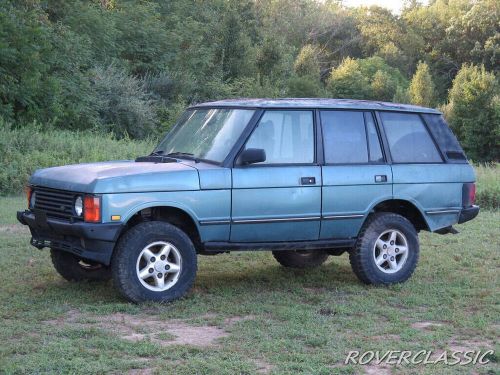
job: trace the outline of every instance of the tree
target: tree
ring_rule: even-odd
[[[313,78],[319,79],[320,73],[320,65],[319,58],[320,52],[317,47],[310,44],[306,44],[300,51],[294,63],[294,70],[296,74],[300,77],[308,76]]]
[[[345,59],[339,67],[333,69],[327,81],[327,88],[334,97],[344,98],[365,99],[370,99],[388,101],[392,100],[396,92],[398,87],[407,87],[407,81],[399,70],[388,65],[382,58],[376,56],[365,59],[353,59],[349,58]]]
[[[426,107],[430,107],[433,105],[435,98],[435,87],[429,70],[429,66],[424,62],[419,62],[417,69],[411,81],[409,89],[409,94],[410,100],[412,104],[418,105]]]
[[[364,77],[360,70],[360,65],[357,60],[350,58],[346,58],[338,67],[332,70],[327,82],[327,88],[331,95],[336,98],[368,99],[370,97],[369,82],[365,76]]]
[[[476,161],[500,160],[500,94],[498,84],[494,74],[486,71],[484,66],[464,65],[460,70],[454,80],[453,85],[449,93],[449,101],[445,108],[445,113],[454,131],[469,157]]]
[[[324,91],[321,84],[319,80],[313,77],[309,76],[296,76],[289,79],[287,83],[287,88],[286,95],[290,97],[307,98],[319,97],[323,96]]]
[[[270,38],[266,38],[257,53],[256,65],[260,76],[260,81],[262,85],[264,77],[269,77],[272,79],[279,70],[280,65],[283,59],[283,49],[281,43],[274,41]]]
[[[408,85],[407,79],[403,76],[399,70],[387,64],[385,60],[378,56],[374,56],[364,59],[358,60],[360,66],[360,70],[363,76],[370,82],[370,87],[366,89],[369,91],[369,95],[368,99],[391,101],[396,93],[398,87],[402,87],[406,88]]]
[[[372,96],[375,99],[380,100],[389,101],[395,96],[397,86],[391,85],[391,77],[385,72],[381,70],[378,70],[373,77],[371,84]]]

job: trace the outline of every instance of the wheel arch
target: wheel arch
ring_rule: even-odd
[[[128,212],[123,222],[124,226],[121,235],[140,222],[157,220],[167,222],[177,227],[185,232],[189,236],[197,250],[201,249],[201,239],[199,223],[195,214],[188,208],[176,202],[148,202],[150,203],[134,207]]]
[[[370,213],[379,212],[390,212],[398,214],[406,218],[413,224],[417,231],[424,230],[430,231],[430,227],[422,210],[416,203],[405,199],[392,198],[394,199],[388,199],[378,202],[370,209]],[[364,222],[368,219],[369,214],[365,219]]]

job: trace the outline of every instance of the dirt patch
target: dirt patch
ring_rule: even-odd
[[[447,346],[448,350],[453,351],[458,351],[462,352],[469,351],[476,351],[485,348],[489,349],[493,348],[493,342],[481,339],[469,338],[470,339],[458,338],[453,337]]]
[[[247,315],[245,316],[235,316],[227,318],[224,321],[225,325],[232,325],[236,323],[244,321],[252,320],[256,319],[254,315]]]
[[[411,327],[415,329],[429,331],[435,330],[433,329],[444,326],[444,323],[440,322],[426,321],[422,321],[420,322],[416,322],[411,324]]]
[[[136,341],[149,340],[157,343],[163,346],[176,345],[187,345],[204,347],[215,345],[217,339],[224,337],[228,335],[223,329],[213,326],[195,326],[187,324],[181,320],[177,320],[163,321],[149,315],[133,315],[117,313],[107,316],[97,318],[97,325],[108,331],[115,332],[126,340],[136,342]],[[165,333],[171,337],[163,338],[157,337],[161,333]]]
[[[20,224],[11,224],[7,225],[0,225],[0,233],[17,234],[29,234],[29,230],[28,227]]]
[[[117,335],[121,338],[128,341],[135,342],[146,340],[165,346],[176,345],[187,345],[201,347],[207,347],[217,345],[218,340],[229,335],[225,330],[216,326],[206,325],[192,325],[183,320],[178,319],[168,320],[160,320],[157,316],[150,314],[133,315],[122,313],[118,313],[102,316],[83,314],[77,310],[69,310],[66,314],[54,320],[46,321],[46,324],[61,326],[66,325],[78,328],[91,328],[103,330]],[[230,326],[238,322],[254,319],[254,316],[234,316],[224,320],[225,326]]]
[[[368,366],[363,366],[364,372],[367,375],[391,375],[392,373],[390,367],[383,365],[366,365]]]
[[[154,369],[150,368],[145,368],[143,369],[132,369],[127,371],[126,374],[129,375],[150,375],[154,373]]]
[[[254,362],[257,368],[256,372],[260,374],[267,374],[271,372],[274,368],[275,367],[262,359],[255,359]]]

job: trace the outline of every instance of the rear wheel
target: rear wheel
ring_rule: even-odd
[[[113,282],[124,297],[133,302],[155,301],[166,302],[181,298],[191,287],[195,278],[197,267],[196,251],[189,237],[180,229],[168,223],[155,221],[138,224],[129,230],[119,241],[114,252],[111,266],[112,270]]]
[[[318,250],[285,250],[283,251],[273,251],[273,255],[276,260],[284,267],[296,268],[312,268],[317,267],[324,263],[328,259],[328,254],[326,251]]]
[[[392,284],[406,281],[415,270],[419,256],[419,247],[418,234],[411,222],[402,216],[394,213],[374,213],[363,226],[355,248],[350,252],[350,262],[354,272],[363,283],[370,284]]]
[[[106,281],[111,279],[111,272],[110,268],[99,263],[93,262],[88,260],[84,260],[70,253],[55,249],[51,249],[51,259],[55,269],[63,278],[69,281],[82,281],[86,280],[91,281]]]

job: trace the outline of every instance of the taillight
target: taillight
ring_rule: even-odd
[[[101,202],[100,197],[90,195],[86,195],[84,198],[84,207],[83,211],[84,215],[84,222],[101,222],[101,215],[100,204]]]
[[[27,200],[27,204],[28,208],[32,208],[30,207],[31,203],[31,198],[33,190],[30,186],[26,186],[25,189],[26,196]]]
[[[468,207],[474,205],[476,196],[476,187],[475,183],[465,183],[464,185],[463,183],[462,196],[462,204],[464,207]]]

